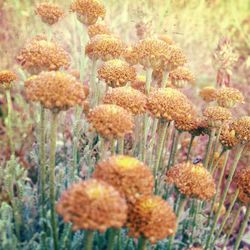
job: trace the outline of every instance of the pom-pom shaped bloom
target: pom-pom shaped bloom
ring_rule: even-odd
[[[104,104],[114,104],[120,106],[129,111],[133,114],[136,115],[140,114],[145,113],[146,103],[147,101],[146,96],[139,91],[132,88],[128,86],[124,86],[126,87],[121,87],[113,89],[110,90],[105,96],[103,100]]]
[[[106,25],[97,23],[95,24],[94,24],[88,27],[88,34],[90,38],[92,38],[97,35],[111,35],[111,33],[109,29]]]
[[[145,94],[146,92],[146,79],[145,75],[140,75],[138,76],[137,76],[135,81],[131,82],[131,87]]]
[[[130,235],[136,238],[142,236],[148,239],[152,243],[156,243],[157,241],[165,239],[165,238],[174,234],[176,229],[176,217],[170,205],[164,200],[158,196],[144,196],[139,198],[135,204],[129,208],[128,221],[127,225],[128,225]]]
[[[36,14],[40,16],[43,22],[48,24],[51,25],[52,25],[58,22],[60,18],[64,15],[64,12],[57,4],[45,2],[38,5],[35,11]]]
[[[232,123],[232,129],[235,130],[235,134],[237,138],[241,141],[241,143],[246,144],[250,143],[250,116],[245,116],[238,119]]]
[[[61,68],[67,69],[69,67],[70,59],[68,53],[56,43],[47,41],[44,39],[36,39],[27,44],[27,46],[21,50],[20,54],[18,55],[17,60],[25,70],[32,74],[38,74],[43,71],[49,71],[58,70]]]
[[[31,77],[25,81],[25,89],[28,100],[36,102],[40,102],[42,106],[55,112],[62,110],[66,110],[76,105],[83,106],[87,95],[86,91],[83,85],[75,79],[72,75],[66,73],[53,71],[51,72],[43,72],[36,76]]]
[[[134,81],[136,78],[136,73],[135,68],[131,67],[128,63],[122,60],[118,59],[114,59],[108,61],[104,63],[98,71],[98,78],[105,81],[107,85],[114,88],[114,87],[118,87],[123,86],[130,82]]]
[[[148,97],[147,109],[151,114],[153,116],[157,118],[165,119],[169,121],[181,119],[181,117],[187,116],[192,109],[193,108],[191,104],[188,100],[186,96],[179,91],[175,89],[169,88],[159,88],[161,89],[152,90]]]
[[[204,135],[209,133],[209,126],[206,118],[202,117],[198,117],[196,121],[196,123],[197,127],[192,130],[188,131],[194,136],[197,136]]]
[[[235,134],[235,130],[233,130],[231,125],[229,124],[225,124],[222,129],[221,131],[220,138],[219,137],[220,142],[226,150],[227,149],[231,149],[240,143],[240,142],[237,138]]]
[[[86,46],[85,49],[85,53],[91,60],[95,60],[100,59],[104,61],[115,59],[120,57],[124,51],[125,47],[124,43],[118,38],[114,36],[110,35],[95,35]]]
[[[167,72],[172,71],[179,67],[183,66],[187,61],[186,57],[183,52],[181,48],[178,47],[173,45],[168,47],[168,55],[167,60],[164,61],[164,64],[163,69],[169,71]]]
[[[16,74],[14,72],[7,70],[4,70],[0,71],[0,89],[10,89],[13,81],[15,81],[17,78]]]
[[[136,57],[135,57],[138,61],[144,68],[148,68],[157,69],[162,67],[164,61],[166,61],[169,57],[169,46],[163,41],[159,39],[153,38],[148,38],[141,40],[136,44],[132,50]]]
[[[203,112],[203,114],[207,119],[209,126],[214,127],[220,127],[223,123],[232,119],[232,115],[230,111],[230,110],[227,109],[222,107],[216,106],[209,106],[211,107],[207,107]]]
[[[99,17],[104,19],[106,12],[105,8],[102,2],[98,0],[74,0],[74,1],[71,5],[71,10],[74,12],[76,12],[78,20],[84,24],[87,25],[91,25],[96,23]]]
[[[190,111],[190,113],[188,115],[179,117],[176,121],[175,119],[175,124],[174,124],[176,129],[180,131],[186,131],[190,132],[198,129],[199,128],[200,120],[198,116],[197,118],[195,111]]]
[[[126,110],[123,108],[116,105],[102,104],[104,105],[99,105],[89,112],[88,119],[94,129],[103,137],[109,139],[116,138],[121,138],[125,136],[125,134],[131,133],[133,129],[134,125],[133,117],[132,117],[131,113]]]
[[[135,158],[127,156],[121,155],[117,155],[119,156],[114,156],[104,161],[97,164],[94,174],[93,173],[94,178],[100,179],[112,185],[126,198],[128,202],[135,202],[136,199],[142,195],[150,195],[153,193],[154,183],[154,179],[152,174],[149,168],[141,162]]]
[[[71,222],[73,225],[73,230],[77,230],[81,229],[88,230],[97,230],[101,232],[105,232],[109,228],[121,228],[126,221],[127,215],[127,207],[125,199],[120,196],[119,192],[110,185],[104,182],[94,179],[90,179],[90,180],[74,184],[67,190],[63,193],[57,205],[56,209],[59,214],[63,217],[65,222]]]
[[[242,169],[239,171],[237,173],[235,177],[235,182],[237,185],[238,190],[239,188],[239,193],[238,198],[242,203],[246,205],[250,204],[250,167],[245,167],[247,168]]]
[[[193,164],[190,162],[186,162],[184,163],[178,164],[172,167],[167,173],[166,182],[169,184],[174,184],[178,189],[181,193],[189,197],[193,197],[202,200],[211,200],[214,195],[216,191],[215,187],[215,183],[211,175],[208,170],[204,168],[202,164]]]
[[[205,87],[201,89],[199,94],[203,99],[206,102],[212,102],[216,100],[217,95],[217,91],[214,87],[210,86],[206,86],[208,87]]]
[[[244,103],[244,97],[243,95],[238,89],[226,87],[224,87],[217,90],[217,97],[216,99],[218,104],[223,107],[227,108],[231,108],[235,106],[236,104],[240,103]]]
[[[179,67],[169,73],[169,77],[172,84],[177,87],[180,88],[186,87],[188,84],[192,84],[193,85],[195,81],[194,75],[187,69],[183,67]]]
[[[131,65],[135,65],[139,63],[138,54],[136,50],[136,48],[129,46],[131,47],[128,47],[124,50],[123,55],[124,59]]]

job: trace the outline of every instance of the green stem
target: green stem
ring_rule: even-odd
[[[150,91],[152,78],[153,69],[151,68],[147,68],[146,71],[146,94],[148,95]]]
[[[113,139],[111,141],[111,155],[115,155],[116,151],[116,141],[117,140]]]
[[[224,242],[223,247],[222,249],[226,249],[226,245],[229,239],[232,234],[236,224],[238,221],[241,211],[241,209],[238,209],[235,215],[234,214],[234,219],[231,226],[230,230],[226,237]]]
[[[165,70],[163,73],[162,83],[162,87],[165,88],[167,85],[168,76],[168,72]]]
[[[93,99],[93,105],[95,106],[97,104],[98,94],[98,89],[96,84],[97,68],[97,60],[93,60],[92,63],[91,73],[90,84],[90,94],[92,95],[90,95]]]
[[[92,250],[93,248],[93,247],[94,231],[86,231],[85,234],[85,239],[84,250]]]
[[[215,128],[212,128],[209,136],[209,140],[207,145],[206,154],[204,162],[204,167],[207,168],[208,166],[209,161],[211,154],[212,147],[213,143],[216,130]]]
[[[123,138],[119,138],[118,141],[118,153],[120,154],[124,154],[124,138],[122,137]]]
[[[244,235],[246,228],[247,227],[250,215],[250,204],[248,204],[247,210],[243,220],[243,224],[242,222],[241,227],[237,237],[236,242],[234,246],[233,250],[238,250],[240,245],[240,243]]]
[[[236,152],[235,159],[231,168],[230,169],[229,175],[227,180],[226,185],[224,189],[224,192],[221,198],[218,209],[216,213],[212,228],[210,232],[209,236],[207,240],[205,250],[209,249],[211,241],[219,219],[222,206],[223,205],[225,200],[231,183],[239,161],[244,148],[244,145],[239,145]]]
[[[228,219],[235,204],[237,200],[239,193],[239,189],[237,189],[234,195],[231,203],[230,204],[229,208],[228,208],[226,213],[223,218],[222,222],[216,236],[215,241],[218,238],[222,231]]]
[[[141,237],[141,240],[139,250],[147,250],[147,239],[145,237]]]
[[[191,134],[191,137],[190,142],[188,148],[187,157],[186,161],[189,161],[191,151],[193,143],[195,136]]]
[[[172,141],[171,149],[170,150],[168,162],[167,169],[168,171],[170,169],[172,157],[174,147],[175,139],[177,132],[174,128],[173,134]]]
[[[164,144],[167,133],[170,123],[170,122],[167,123],[166,121],[162,120],[160,120],[159,129],[158,139],[159,139],[157,150],[157,156],[155,165],[154,170],[154,176],[156,177],[159,168],[160,162],[162,156],[162,152],[164,147]]]
[[[12,111],[13,109],[11,97],[10,90],[6,90],[7,107],[8,109],[8,117],[7,121],[8,131],[9,143],[11,151],[11,155],[15,155],[15,150],[13,137],[12,120]]]
[[[228,151],[229,150],[227,150],[224,148],[223,148],[217,160],[212,169],[211,174],[213,176],[221,159],[221,157],[224,156],[222,155]]]
[[[153,124],[152,130],[151,139],[149,143],[149,160],[148,165],[151,166],[153,159],[153,155],[155,143],[156,142],[155,137],[158,125],[158,119],[154,119]]]
[[[113,250],[115,246],[115,239],[117,232],[117,230],[112,228],[110,228],[108,234],[108,243],[107,250]]]
[[[58,240],[57,227],[55,211],[55,167],[56,147],[57,127],[57,123],[58,113],[52,112],[51,128],[50,139],[51,140],[50,145],[50,150],[49,169],[50,173],[49,177],[50,183],[50,193],[51,213],[51,222],[53,237],[54,250],[58,250]]]
[[[179,141],[180,136],[182,132],[178,130],[175,130],[175,133],[172,146],[171,151],[171,152],[168,164],[168,169],[173,165],[175,164],[176,155]]]

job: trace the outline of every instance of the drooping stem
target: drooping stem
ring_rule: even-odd
[[[7,101],[8,115],[7,124],[8,132],[9,142],[11,153],[11,155],[15,155],[15,150],[13,138],[12,120],[12,111],[13,109],[11,97],[10,90],[6,90],[6,97]]]
[[[215,128],[212,128],[209,136],[209,140],[207,145],[206,154],[204,162],[204,167],[207,168],[208,166],[209,161],[211,154],[212,147],[214,139],[215,133],[216,132]]]
[[[52,112],[51,126],[50,137],[50,150],[49,167],[49,171],[50,199],[51,207],[50,205],[51,211],[51,222],[53,237],[54,250],[58,250],[58,240],[57,227],[55,211],[55,165],[56,147],[57,127],[57,123],[58,113],[54,112]]]
[[[248,204],[247,210],[243,220],[243,224],[242,222],[241,227],[237,237],[236,242],[234,246],[233,250],[238,250],[240,245],[240,243],[244,235],[246,228],[247,227],[250,216],[250,204]]]
[[[158,171],[161,158],[163,149],[164,148],[164,144],[167,133],[168,127],[169,129],[170,122],[167,122],[163,120],[160,120],[159,129],[158,138],[159,140],[157,150],[157,156],[155,165],[154,170],[154,176],[156,176]]]
[[[224,250],[229,239],[232,234],[236,224],[239,219],[240,213],[241,213],[241,209],[238,209],[235,215],[234,214],[234,219],[232,223],[231,227],[226,237],[224,242],[222,250],[223,248]]]
[[[92,250],[93,248],[93,247],[94,231],[86,231],[85,234],[85,239],[84,250]]]
[[[227,195],[233,177],[236,170],[237,165],[239,161],[244,148],[244,145],[239,145],[237,149],[237,150],[233,164],[230,170],[229,174],[224,191],[220,200],[219,206],[217,212],[216,212],[214,221],[208,238],[206,243],[206,247],[205,250],[209,249],[211,241],[219,219],[222,206],[223,205]]]
[[[162,83],[162,87],[165,88],[167,85],[168,75],[168,71],[164,70],[163,73]]]
[[[191,151],[193,143],[195,136],[193,135],[191,135],[191,137],[188,148],[187,157],[186,161],[189,161]]]
[[[237,189],[235,193],[228,209],[227,210],[226,214],[224,216],[219,229],[215,238],[215,240],[218,238],[222,231],[228,219],[235,204],[239,194],[239,189]]]

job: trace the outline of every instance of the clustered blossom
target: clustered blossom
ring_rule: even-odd
[[[200,124],[200,120],[199,117],[197,117],[195,113],[193,114],[191,113],[185,116],[182,116],[181,119],[179,119],[175,120],[175,128],[179,130],[180,131],[186,131],[190,132],[198,129]]]
[[[96,24],[90,25],[88,28],[88,34],[90,38],[92,38],[97,35],[111,35],[111,33],[109,29],[106,25],[97,23]]]
[[[85,54],[92,60],[101,60],[106,61],[118,58],[124,53],[125,47],[124,43],[118,38],[114,36],[110,35],[104,35],[106,34],[102,35],[97,35],[92,38],[86,46],[85,49]]]
[[[197,122],[196,127],[197,128],[193,128],[195,129],[188,131],[194,136],[198,136],[208,134],[210,130],[209,127],[207,119],[203,117],[198,117],[196,121]]]
[[[88,115],[88,120],[94,129],[103,137],[108,139],[112,139],[115,138],[115,139],[124,137],[127,134],[132,132],[134,125],[134,123],[132,115],[126,110],[121,107],[120,107],[116,105],[104,104],[98,106],[91,110],[90,111]]]
[[[243,95],[238,89],[226,87],[224,87],[219,89],[218,89],[217,93],[217,97],[216,99],[218,104],[223,107],[227,108],[231,108],[235,106],[236,104],[240,103],[244,103],[244,97]]]
[[[203,111],[203,115],[207,118],[208,122],[211,127],[220,127],[223,123],[228,121],[232,119],[232,115],[231,111],[225,108],[217,106],[209,106]]]
[[[61,72],[51,71],[53,72],[43,72],[36,76],[31,77],[25,81],[25,89],[28,100],[35,102],[40,102],[42,106],[53,111],[65,110],[78,105],[83,106],[87,103],[85,103],[87,95],[86,91],[82,84],[69,74]]]
[[[74,12],[76,12],[78,20],[84,24],[87,25],[91,25],[96,23],[99,17],[100,18],[104,18],[106,13],[106,10],[102,2],[98,0],[74,0],[74,1],[71,5],[71,10]]]
[[[103,103],[108,104],[114,104],[122,107],[127,110],[131,112],[132,114],[137,115],[145,113],[146,103],[147,101],[146,96],[139,91],[132,88],[128,86],[124,86],[126,87],[121,87],[113,89],[110,90],[105,96],[103,100]]]
[[[64,11],[58,5],[51,3],[50,3],[45,2],[38,5],[35,11],[35,13],[39,15],[44,23],[46,23],[50,25],[52,25],[58,22],[60,18],[64,15]]]
[[[6,89],[10,89],[13,81],[15,81],[17,78],[16,74],[14,72],[7,70],[4,70],[0,71],[0,90],[1,88]]]
[[[242,142],[240,143],[246,144],[250,143],[250,116],[245,116],[238,119],[232,123],[232,129],[235,130],[235,134],[237,138]]]
[[[113,186],[126,198],[128,202],[133,203],[142,195],[150,195],[153,193],[154,183],[154,179],[149,167],[135,158],[127,156],[119,155],[110,158],[97,164],[96,168],[93,175],[94,178],[102,180],[108,183]]]
[[[203,99],[206,102],[212,102],[216,100],[217,96],[217,92],[216,88],[210,86],[206,86],[208,87],[205,87],[201,89],[199,94]]]
[[[248,204],[250,203],[250,168],[248,167],[241,170],[236,174],[235,181],[240,192],[238,197],[241,202],[247,205]]]
[[[58,70],[61,68],[67,69],[70,64],[70,58],[68,53],[62,48],[57,44],[53,42],[50,42],[42,38],[37,38],[39,39],[34,39],[30,42],[21,50],[19,55],[17,56],[17,60],[25,70],[32,74],[38,74],[43,71],[49,71]]]
[[[169,73],[169,78],[172,84],[177,87],[181,88],[185,87],[189,84],[194,84],[195,80],[194,76],[187,68],[181,67],[179,67]]]
[[[236,130],[232,129],[232,125],[231,124],[227,125],[228,124],[224,125],[221,131],[220,138],[219,137],[220,142],[223,146],[226,149],[230,149],[234,147],[239,144],[240,141],[238,140],[236,136],[235,131]]]
[[[125,199],[120,196],[119,192],[115,190],[112,186],[104,182],[95,179],[91,179],[87,181],[82,181],[73,185],[61,195],[61,197],[57,205],[57,210],[58,214],[62,216],[65,222],[71,222],[73,225],[73,230],[77,230],[81,229],[88,230],[97,230],[101,232],[105,232],[109,228],[121,228],[126,221],[127,217],[127,205]]]
[[[215,183],[209,171],[204,168],[202,164],[193,164],[190,162],[186,162],[184,163],[178,164],[174,166],[167,172],[166,181],[169,184],[174,184],[178,189],[181,193],[189,197],[193,197],[202,200],[211,200],[214,195],[215,195],[216,191],[215,187]]]
[[[165,238],[174,234],[176,229],[177,225],[176,217],[170,205],[164,200],[158,196],[143,196],[138,199],[134,206],[129,207],[129,212],[127,225],[129,229],[129,234],[136,238],[142,236],[148,239],[152,243],[156,243],[157,241],[165,239]]]
[[[169,88],[158,88],[160,89],[152,90],[148,97],[147,109],[151,114],[153,116],[160,119],[165,119],[169,121],[181,119],[189,114],[193,109],[193,107],[189,101],[186,96],[179,91],[175,89]]]
[[[132,88],[133,88],[139,91],[144,94],[146,93],[146,77],[144,75],[140,75],[138,76],[137,76],[135,80],[130,84]]]
[[[135,48],[131,46],[127,47],[126,46],[125,50],[124,50],[122,55],[125,60],[132,66],[138,64],[139,62],[139,60],[137,52]]]
[[[129,82],[135,81],[136,77],[136,73],[135,68],[131,67],[128,63],[122,60],[118,59],[114,59],[108,61],[104,63],[98,71],[98,78],[105,81],[107,85],[114,88],[115,87],[120,87],[125,85]]]

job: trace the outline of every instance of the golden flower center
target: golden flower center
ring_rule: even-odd
[[[204,168],[199,166],[193,166],[191,170],[192,173],[199,175],[204,175],[206,172]]]
[[[121,156],[116,159],[116,162],[119,167],[123,169],[133,169],[138,166],[139,162],[137,159],[130,157],[125,156]]]
[[[94,183],[86,188],[86,192],[90,199],[98,199],[103,197],[108,191],[109,190],[107,190],[103,187],[104,186],[97,183]]]
[[[153,209],[158,206],[158,202],[155,200],[151,198],[150,198],[143,200],[140,205],[141,209],[143,209],[145,211],[149,211]]]

